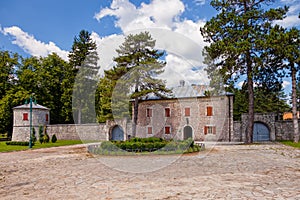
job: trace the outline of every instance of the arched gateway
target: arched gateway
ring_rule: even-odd
[[[270,141],[270,132],[268,127],[263,123],[259,122],[255,122],[254,124],[253,131],[253,142],[259,142]]]
[[[117,125],[113,127],[111,134],[111,140],[116,141],[123,141],[124,139],[124,132],[121,126]]]
[[[191,126],[185,126],[184,129],[184,138],[183,139],[185,140],[189,138],[193,138],[193,131]]]

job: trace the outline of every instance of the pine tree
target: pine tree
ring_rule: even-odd
[[[118,56],[113,60],[117,63],[114,69],[106,72],[106,77],[112,81],[112,86],[115,87],[114,90],[112,101],[113,110],[117,110],[117,115],[122,116],[129,112],[121,106],[125,104],[127,108],[129,104],[121,99],[126,93],[128,99],[128,94],[130,94],[130,98],[133,99],[133,125],[132,136],[136,137],[136,127],[138,119],[138,109],[139,101],[143,98],[147,98],[152,95],[155,95],[161,97],[165,97],[171,91],[166,88],[165,81],[157,78],[159,74],[163,73],[163,69],[166,64],[165,62],[159,60],[165,53],[154,49],[156,41],[151,36],[148,32],[142,32],[135,35],[131,34],[126,37],[124,42],[117,50]]]
[[[96,121],[96,116],[92,114],[95,113],[93,109],[94,107],[95,98],[94,96],[96,88],[96,83],[95,78],[98,72],[99,67],[98,64],[98,60],[97,47],[95,42],[91,38],[91,34],[87,31],[83,30],[79,32],[79,36],[74,38],[74,41],[72,46],[72,50],[69,55],[69,60],[70,64],[73,69],[73,74],[70,76],[68,81],[72,84],[72,88],[68,88],[66,91],[67,94],[65,96],[70,99],[71,92],[73,92],[73,97],[72,101],[73,113],[76,117],[76,123],[81,124],[81,123],[94,122]],[[67,106],[70,107],[70,100]]]
[[[247,143],[251,143],[252,139],[254,120],[254,78],[259,72],[260,69],[269,64],[262,56],[266,50],[266,35],[268,35],[273,28],[272,21],[282,19],[288,10],[287,8],[280,8],[264,10],[265,3],[270,3],[272,0],[241,0],[237,1],[217,0],[212,0],[211,4],[218,12],[218,14],[206,23],[204,27],[200,29],[205,41],[210,43],[210,45],[205,47],[204,54],[207,57],[206,62],[210,63],[207,68],[208,74],[211,74],[217,72],[222,75],[224,82],[228,84],[233,81],[235,81],[242,75],[246,75],[247,79],[248,105],[248,110],[249,118],[246,136]]]

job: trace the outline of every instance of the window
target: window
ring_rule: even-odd
[[[171,127],[170,126],[166,126],[165,129],[165,134],[170,134],[171,132]]]
[[[146,115],[148,117],[152,117],[152,109],[151,108],[147,108]]]
[[[207,116],[213,116],[213,107],[209,106],[208,108],[207,106]]]
[[[189,108],[185,108],[185,116],[190,116],[190,108],[188,107]]]
[[[170,117],[170,108],[165,108],[165,117]]]
[[[45,116],[45,121],[48,122],[49,120],[49,115],[47,113]]]
[[[216,134],[216,127],[214,126],[205,126],[204,128],[204,132],[205,136],[207,134]]]
[[[28,121],[28,113],[23,113],[23,121]]]
[[[147,127],[147,132],[148,134],[152,134],[152,127]]]

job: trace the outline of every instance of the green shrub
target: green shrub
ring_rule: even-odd
[[[29,146],[29,142],[25,141],[26,142],[22,141],[8,141],[7,140],[6,145],[10,145],[25,146]]]
[[[52,134],[51,141],[53,143],[55,143],[57,140],[57,138],[55,134],[53,136]]]
[[[43,126],[39,126],[39,142],[42,144],[44,141]]]
[[[46,132],[45,135],[44,134],[43,139],[44,143],[49,143],[49,141],[50,139],[48,134]]]
[[[37,141],[35,128],[33,126],[32,131],[32,143],[35,143]]]

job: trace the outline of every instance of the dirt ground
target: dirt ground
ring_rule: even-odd
[[[0,199],[300,199],[300,150],[274,143],[255,145],[237,145],[215,146],[197,154],[184,155],[141,156],[94,156],[86,152],[86,148],[81,145],[24,151],[20,152],[0,153]]]

